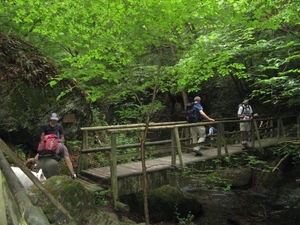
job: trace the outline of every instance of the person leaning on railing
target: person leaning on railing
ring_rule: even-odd
[[[200,144],[204,142],[206,137],[206,130],[204,126],[202,125],[198,126],[194,126],[190,127],[190,132],[192,136],[192,142],[193,144],[198,143]],[[197,121],[200,122],[202,118],[203,119],[206,119],[212,122],[216,121],[214,119],[209,117],[204,111],[202,105],[200,104],[201,98],[198,96],[197,95],[194,99],[194,104]],[[200,145],[193,148],[193,152],[196,153],[196,156],[202,156],[202,153],[200,152],[202,145],[201,147]]]

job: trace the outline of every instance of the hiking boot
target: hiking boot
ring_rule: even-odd
[[[246,149],[250,149],[251,147],[246,143],[245,145]]]
[[[193,151],[195,154],[195,156],[202,156],[202,153],[198,150],[193,150]]]
[[[243,143],[245,144],[242,144],[242,150],[245,150],[250,148],[250,147],[247,143]]]
[[[198,152],[194,154],[196,155],[194,156],[200,156],[200,157],[204,155],[200,152]]]

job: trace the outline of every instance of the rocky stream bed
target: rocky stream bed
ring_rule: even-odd
[[[180,185],[183,192],[193,194],[203,207],[203,214],[196,216],[191,223],[187,222],[186,218],[180,219],[174,222],[164,221],[154,224],[161,224],[170,225],[174,224],[189,225],[262,225],[296,225],[300,224],[300,163],[293,161],[292,156],[279,163],[280,157],[270,160],[266,165],[250,168],[228,168],[213,172],[210,176],[222,178],[218,181],[216,181],[193,178],[183,178]],[[264,169],[269,167],[268,172]],[[225,186],[230,183],[231,187]],[[229,182],[219,182],[225,180]],[[206,179],[209,176],[205,175]]]

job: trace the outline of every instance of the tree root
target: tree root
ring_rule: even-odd
[[[285,155],[277,164],[273,169],[272,172],[274,172],[278,167],[290,154],[291,153],[289,153]]]

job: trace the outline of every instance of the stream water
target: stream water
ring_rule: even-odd
[[[203,206],[204,210],[204,215],[194,220],[194,225],[277,225],[300,225],[300,183],[292,175],[287,183],[276,186],[278,187],[265,188],[259,185],[253,186],[246,190],[215,191],[201,190],[195,190],[191,192],[196,195]],[[287,178],[290,175],[286,174]]]
[[[267,157],[268,162],[256,161],[261,163],[255,167],[251,167],[250,172],[250,181],[247,185],[233,186],[229,188],[221,182],[213,183],[211,182],[215,174],[209,179],[209,173],[199,175],[200,171],[196,171],[196,174],[190,174],[181,176],[177,179],[177,186],[180,187],[181,191],[194,194],[203,207],[204,213],[200,216],[196,217],[191,223],[187,223],[187,218],[179,219],[179,223],[173,223],[164,221],[154,224],[174,225],[172,224],[187,225],[282,225],[300,225],[300,161],[296,162],[293,157],[286,158],[283,162],[281,157],[275,157],[271,159]],[[243,183],[236,181],[246,180],[245,177],[249,177],[249,173],[244,173],[244,177],[240,176],[242,168],[242,165],[232,168],[228,176],[235,178],[235,184]],[[242,158],[237,160],[241,162]]]

